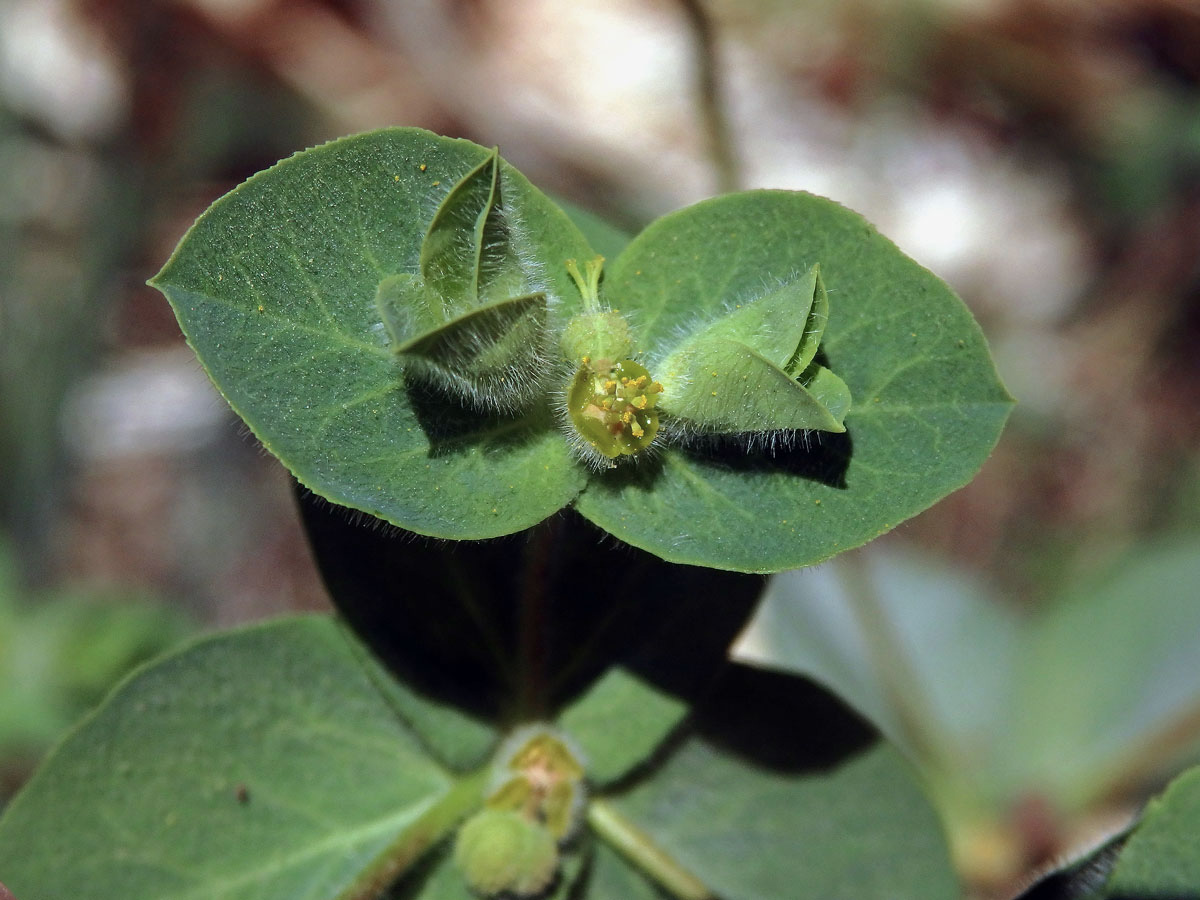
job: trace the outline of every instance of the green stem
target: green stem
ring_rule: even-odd
[[[909,662],[904,648],[881,601],[866,557],[862,550],[840,556],[836,566],[852,612],[866,641],[873,673],[889,703],[896,711],[902,739],[906,741],[918,756],[921,765],[934,769],[941,760],[943,749],[950,746],[949,739],[941,740],[933,734],[937,721],[928,706],[927,699]]]
[[[593,799],[588,806],[587,817],[589,825],[596,833],[644,873],[679,900],[715,900],[715,896],[702,882],[659,846],[643,831],[627,819],[604,799]]]
[[[405,829],[395,842],[386,848],[372,864],[342,896],[343,900],[373,900],[379,895],[428,851],[442,841],[462,819],[482,805],[484,791],[490,772],[489,766],[459,779],[448,792]]]

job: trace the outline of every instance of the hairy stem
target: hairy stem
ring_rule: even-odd
[[[587,820],[592,829],[609,844],[640,870],[679,900],[715,900],[715,896],[702,882],[659,846],[644,832],[603,799],[594,799],[588,804]]]

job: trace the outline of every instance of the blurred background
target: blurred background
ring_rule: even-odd
[[[248,176],[299,149],[366,128],[413,124],[499,148],[538,185],[634,231],[653,217],[724,189],[755,187],[803,188],[851,205],[960,292],[987,332],[1003,377],[1020,403],[996,452],[973,483],[880,542],[987,586],[988,603],[1021,628],[1118,560],[1135,562],[1167,540],[1182,563],[1200,554],[1200,3],[1184,0],[264,0],[0,0],[0,804],[52,740],[132,664],[195,630],[327,605],[298,525],[287,477],[236,421],[185,346],[166,301],[146,284],[202,209]],[[1069,849],[1088,822],[1120,818],[1200,748],[1200,633],[1173,650],[1169,704],[1123,747],[1140,765],[1098,775],[1088,791],[1010,780],[967,819],[946,815],[964,875],[980,896],[1003,896],[1033,869]],[[1200,605],[1200,589],[1183,573],[1164,592],[1179,597],[1166,619]],[[1146,588],[1133,584],[1109,629],[1135,628]],[[1112,648],[1096,642],[1083,670],[1104,670]],[[1161,638],[1147,639],[1145,661],[1162,656]]]

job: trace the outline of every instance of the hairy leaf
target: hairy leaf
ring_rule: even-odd
[[[462,289],[461,257],[479,255],[485,299],[506,280],[487,273],[512,271],[510,262],[489,262],[494,231],[505,230],[505,256],[543,261],[522,271],[521,295],[546,294],[566,316],[579,304],[578,292],[560,261],[591,256],[589,245],[562,212],[515,171],[479,146],[413,129],[391,129],[348,138],[301,153],[259,174],[219,200],[197,221],[153,283],[166,293],[193,348],[222,393],[268,449],[315,493],[423,534],[460,539],[487,538],[527,528],[571,502],[587,476],[573,461],[549,410],[496,417],[461,408],[458,402],[405,382],[403,362],[391,349],[392,340],[376,297],[381,282],[422,272],[449,291]],[[425,234],[451,228],[451,221],[474,223],[467,244]],[[446,205],[451,188],[466,178],[462,199]],[[499,191],[505,213],[497,222],[495,191]]]
[[[818,318],[820,330],[813,335],[816,340],[808,340],[808,323],[814,307],[814,294],[819,293],[824,299],[825,293],[820,281],[819,267],[815,266],[804,275],[764,295],[722,310],[716,319],[680,342],[667,358],[671,359],[681,352],[695,354],[695,344],[712,339],[731,341],[745,345],[773,364],[794,376],[810,361],[823,331],[827,314]],[[802,349],[810,345],[812,350],[807,359],[801,359]],[[663,362],[663,369],[670,369],[670,362]]]
[[[503,299],[520,291],[523,279],[519,259],[510,239],[509,227],[502,214],[499,154],[494,148],[485,161],[465,175],[446,196],[434,217],[421,247],[420,272],[427,290],[442,302],[443,321],[453,318],[481,301]]]
[[[690,342],[663,362],[659,371],[663,392],[658,404],[662,410],[679,420],[684,431],[693,428],[702,433],[727,433],[818,430],[836,432],[845,431],[841,423],[797,380],[748,346],[718,337],[706,337]]]
[[[1013,402],[997,378],[984,338],[967,310],[945,284],[903,254],[858,215],[829,200],[802,193],[755,191],[712,199],[664,217],[645,229],[610,266],[604,284],[605,301],[631,315],[653,376],[677,345],[679,338],[742,300],[762,296],[763,284],[789,280],[818,264],[830,299],[829,319],[816,357],[843,382],[854,401],[845,417],[846,434],[819,433],[759,444],[730,439],[706,448],[666,448],[653,463],[594,478],[576,503],[580,512],[619,538],[670,560],[763,573],[812,564],[876,537],[968,481],[992,449]],[[834,390],[830,406],[844,405],[844,395]]]
[[[1200,856],[1197,852],[1196,838],[1200,831],[1200,766],[1188,771],[1173,781],[1162,795],[1151,802],[1117,860],[1103,896],[1111,898],[1192,898],[1200,896]]]

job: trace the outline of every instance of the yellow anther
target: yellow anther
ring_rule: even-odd
[[[631,423],[633,420],[633,414],[632,410],[628,409],[621,415],[621,421],[627,424]]]
[[[647,404],[647,398],[644,396],[637,396],[630,401],[633,406],[640,410],[646,409]]]
[[[591,357],[586,355],[582,357],[581,361],[584,366],[589,365],[591,361]]]
[[[613,380],[607,380],[604,384],[604,392],[611,394],[615,393],[617,386],[617,382]]]
[[[642,375],[637,378],[634,383],[635,387],[639,389],[643,389],[649,380],[648,376]]]
[[[612,406],[612,399],[607,397],[601,401],[601,407],[605,410],[611,410]]]
[[[635,421],[631,423],[630,430],[634,437],[640,439],[644,434],[644,429]]]

